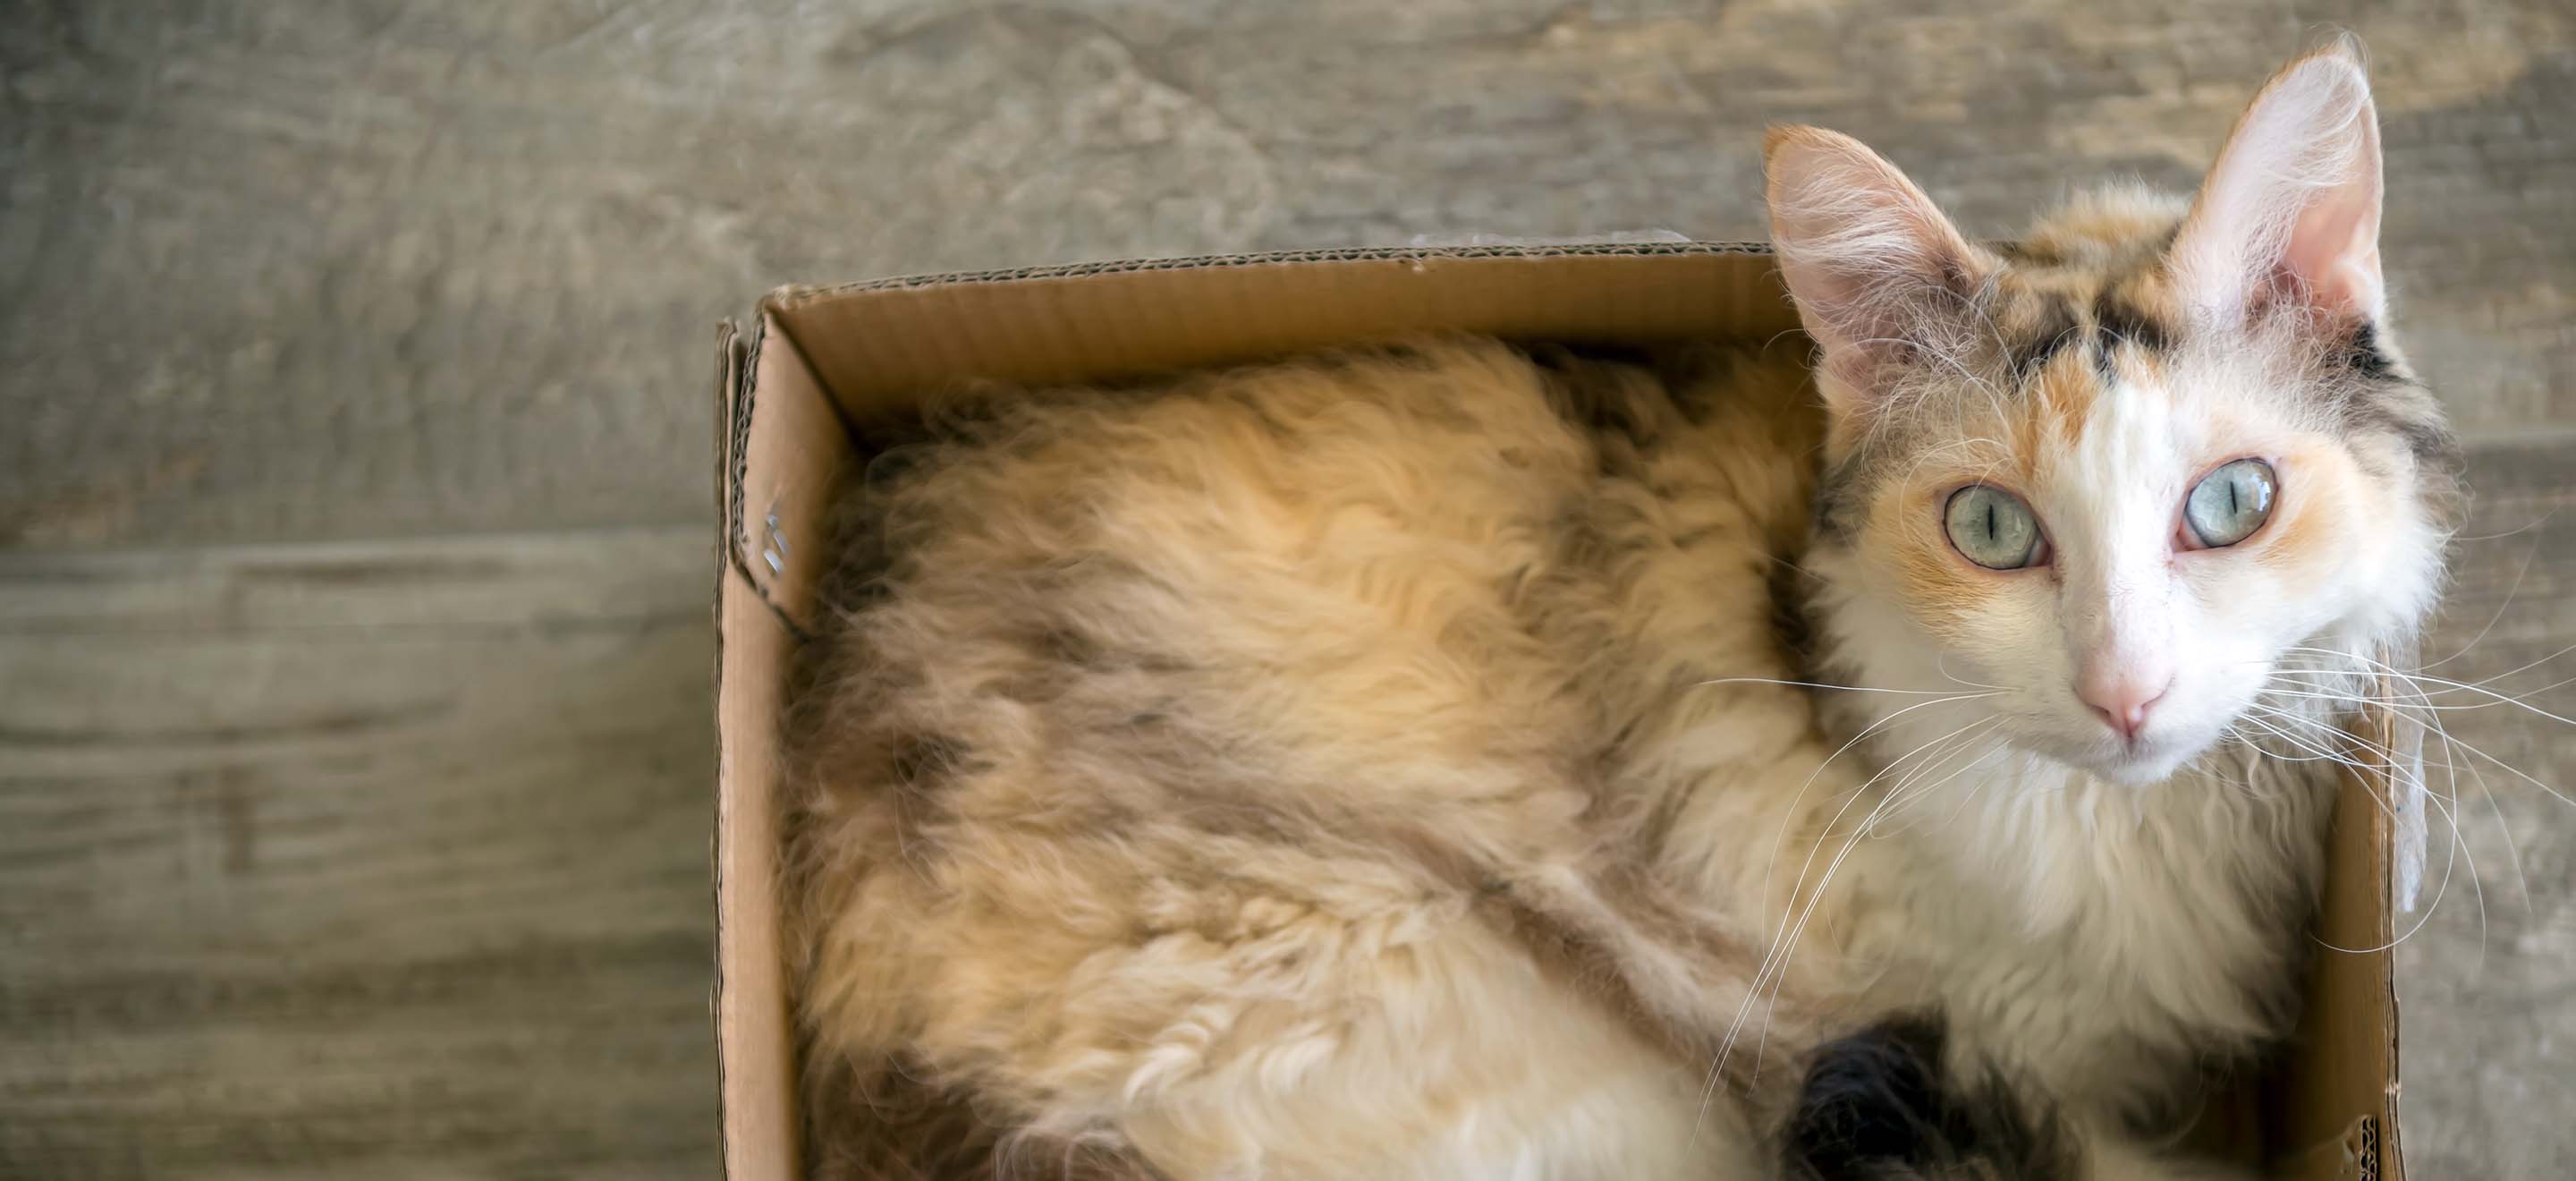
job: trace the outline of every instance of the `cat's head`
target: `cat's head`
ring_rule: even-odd
[[[2273,671],[2314,645],[2362,653],[2405,645],[2436,599],[2455,489],[2449,435],[2438,405],[2406,368],[2390,332],[2378,251],[2382,174],[2375,112],[2357,46],[2344,41],[2286,66],[2242,114],[2196,197],[2184,202],[2126,189],[2081,197],[2009,246],[1972,244],[1895,168],[1855,140],[1815,128],[1776,129],[1768,144],[1769,202],[1783,274],[1819,351],[1818,376],[1831,422],[1815,559],[1828,574],[1841,656],[1883,679],[1987,685],[1992,732],[2012,745],[2126,782],[2160,780],[2246,718]]]

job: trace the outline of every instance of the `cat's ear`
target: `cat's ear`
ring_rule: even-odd
[[[1820,383],[1837,415],[1866,410],[1872,397],[1886,392],[1898,372],[1928,352],[1943,353],[1958,347],[1959,329],[1971,319],[1973,293],[1997,263],[1966,240],[1923,192],[1891,164],[1849,136],[1812,127],[1776,127],[1766,139],[1767,200],[1778,263],[1809,335],[1820,347],[1828,380]]]
[[[2294,300],[2333,320],[2380,319],[2386,308],[2378,245],[2382,187],[2378,125],[2358,42],[2348,36],[2286,66],[2259,92],[2233,128],[2175,241],[2169,259],[2178,292],[2198,317],[2217,326],[2235,326],[2267,301]]]

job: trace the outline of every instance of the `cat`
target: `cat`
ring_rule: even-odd
[[[2286,1032],[2345,736],[2378,661],[2402,659],[2438,594],[2459,489],[2442,411],[2396,350],[2376,246],[2381,186],[2375,113],[2356,44],[2341,40],[2286,66],[2253,100],[2190,201],[2119,187],[2079,197],[2010,244],[1971,243],[1901,172],[1853,139],[1813,128],[1775,129],[1765,147],[1774,243],[1808,338],[1617,355],[1449,336],[1183,377],[1154,387],[960,399],[875,463],[848,503],[849,548],[799,700],[784,888],[809,1091],[809,1155],[819,1175],[1278,1178],[2188,1177],[2229,1175],[2148,1143],[2195,1099],[2207,1063],[2248,1060]]]

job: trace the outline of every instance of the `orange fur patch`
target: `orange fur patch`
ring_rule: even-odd
[[[2282,491],[2273,517],[2255,538],[2254,558],[2266,565],[2286,571],[2331,569],[2338,561],[2338,551],[2353,541],[2348,525],[2355,518],[2361,499],[2358,486],[2361,477],[2344,449],[2322,442],[2302,447],[2276,459]]]

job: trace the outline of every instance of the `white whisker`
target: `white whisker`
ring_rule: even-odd
[[[1989,717],[1973,721],[1921,744],[1896,757],[1851,792],[1842,805],[1825,824],[1790,888],[1789,904],[1796,907],[1803,892],[1806,898],[1795,921],[1784,926],[1774,937],[1712,1062],[1701,1100],[1701,1117],[1714,1097],[1715,1088],[1765,985],[1785,979],[1785,969],[1795,936],[1818,905],[1837,870],[1857,842],[1859,832],[1867,831],[1867,820],[1829,863],[1814,892],[1804,893],[1808,876],[1823,845],[1823,833],[1830,833],[1858,801],[1869,796],[1872,787],[1911,760],[1977,726],[1996,724],[2000,719]],[[1912,708],[1941,703],[1935,700]],[[1884,796],[1876,807],[1884,807]]]
[[[2453,690],[2473,693],[2516,706],[2529,712],[2563,724],[2576,725],[2576,721],[2512,697],[2485,688],[2482,683],[2471,683],[2407,673],[2370,658],[2346,653],[2341,655],[2349,659],[2365,662],[2378,671],[2406,683],[2418,685],[2425,683],[2446,686]],[[2329,651],[2321,649],[2294,649],[2292,651]]]
[[[2473,649],[2488,635],[2510,607],[2521,587],[2540,548],[2536,543],[2526,553],[2502,603],[2478,633],[2459,649],[2447,656],[2423,665],[2418,671],[2439,667],[2456,659]]]
[[[1829,767],[1844,754],[1906,714],[1934,706],[1984,698],[1994,694],[1946,696],[1900,708],[1873,722],[1829,754],[1801,785],[1783,811],[1781,823],[1775,834],[1762,878],[1766,893],[1775,873],[1780,851],[1785,845],[1789,829],[1807,792]],[[1789,900],[1795,902],[1794,886]],[[1800,881],[1805,876],[1803,866]],[[1812,851],[1808,865],[1812,865]]]
[[[2446,893],[2455,862],[2464,857],[2469,861],[2470,880],[2475,890],[2480,921],[2482,947],[2486,937],[2487,925],[2482,888],[2477,879],[2473,852],[2467,849],[2465,840],[2452,810],[2440,802],[2440,796],[2427,792],[2426,799],[2442,812],[2453,834],[2442,878],[2423,916],[2402,935],[2396,935],[2384,946],[2366,949],[2347,949],[2316,937],[2319,944],[2335,951],[2364,953],[2388,950],[2406,941],[2428,923]],[[2241,718],[2291,743],[2309,750],[2324,758],[2368,775],[2374,769],[2350,757],[2332,753],[2249,714]],[[2352,735],[2307,719],[2284,715],[2275,715],[2310,726],[2320,726],[2328,736],[2350,739]],[[2396,814],[2393,804],[2365,787],[2365,795],[2394,821]]]
[[[1750,677],[1725,677],[1697,682],[1695,686],[1708,686],[1745,683],[1845,691],[1908,695],[1941,696],[1960,700],[2000,695],[2002,691],[1959,696],[1952,690],[1929,690],[1897,689],[1842,685],[1806,681]],[[1995,688],[1990,685],[1979,688]]]

